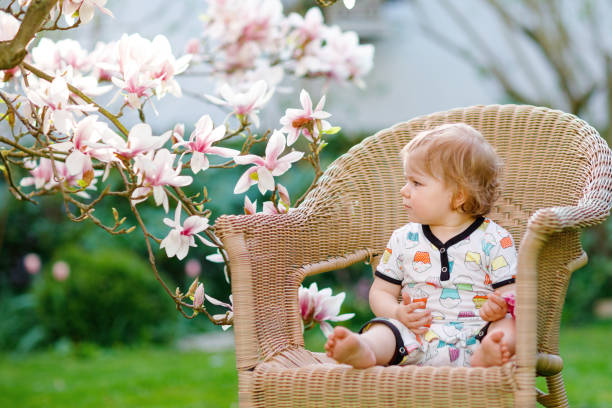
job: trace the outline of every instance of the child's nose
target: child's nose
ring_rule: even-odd
[[[400,189],[400,194],[404,196],[409,196],[409,186],[410,185],[406,184]]]

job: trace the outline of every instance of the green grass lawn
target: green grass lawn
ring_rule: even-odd
[[[564,378],[570,404],[574,408],[612,408],[612,353],[610,349],[612,337],[612,320],[578,328],[566,328],[562,329],[560,341],[560,351],[564,361]],[[538,384],[542,390],[546,390],[544,379],[538,379]]]
[[[16,358],[9,356],[0,356],[0,407],[47,408],[94,408],[145,407],[150,408],[237,407],[237,378],[233,352],[210,354],[199,352],[180,352],[170,349],[118,349],[94,351],[83,356],[73,353],[63,356],[52,352],[38,353]]]
[[[26,355],[0,355],[0,407],[65,408],[79,407],[94,408],[120,407],[132,408],[145,407],[149,408],[230,407],[237,406],[237,379],[233,352],[218,353],[180,352],[169,348],[107,349],[84,348],[75,352],[61,353],[51,351],[34,353]],[[612,407],[612,360],[608,347],[612,330],[612,320],[578,328],[565,328],[562,332],[561,351],[564,358],[566,384],[572,407]],[[318,328],[307,332],[306,343],[311,350],[322,350],[324,339]]]

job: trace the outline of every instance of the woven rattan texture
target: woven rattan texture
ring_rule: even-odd
[[[241,406],[391,406],[404,399],[431,407],[439,397],[453,406],[504,406],[514,399],[517,406],[528,406],[535,400],[534,385],[535,350],[557,354],[560,316],[570,275],[582,255],[578,228],[593,225],[605,219],[611,208],[612,160],[608,146],[589,125],[572,115],[544,108],[512,105],[494,105],[457,109],[421,117],[394,126],[368,138],[333,163],[301,206],[288,215],[220,216],[215,227],[228,252],[231,264],[238,370],[246,370],[241,381]],[[297,289],[306,274],[336,269],[381,253],[392,231],[408,221],[402,208],[399,190],[404,182],[399,150],[420,130],[451,122],[466,122],[481,131],[505,162],[501,196],[489,215],[512,234],[519,251],[519,288],[517,358],[516,369],[451,369],[380,367],[368,370],[353,370],[343,366],[317,363],[316,357],[304,357],[303,340],[297,304]],[[565,404],[565,393],[555,376],[555,394],[546,397],[554,403]],[[389,382],[406,384],[405,390],[391,392]],[[318,402],[309,404],[304,394]],[[486,384],[494,386],[493,396]],[[463,391],[452,388],[460,383]]]

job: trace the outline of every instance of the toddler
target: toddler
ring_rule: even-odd
[[[422,365],[491,366],[505,364],[513,356],[515,345],[515,324],[506,299],[513,305],[517,257],[512,238],[505,229],[485,217],[498,195],[498,178],[502,166],[494,150],[479,132],[464,123],[442,125],[420,133],[401,150],[406,182],[400,192],[411,222],[393,232],[376,272],[369,296],[372,311],[377,317],[365,324],[358,334],[338,325],[324,345],[328,356],[357,368],[365,368],[376,365]]]

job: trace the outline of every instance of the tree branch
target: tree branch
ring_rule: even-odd
[[[26,47],[43,25],[47,19],[50,12],[58,0],[34,0],[30,3],[25,16],[15,37],[11,41],[0,42],[0,69],[9,69],[13,68],[22,62],[27,53]]]

